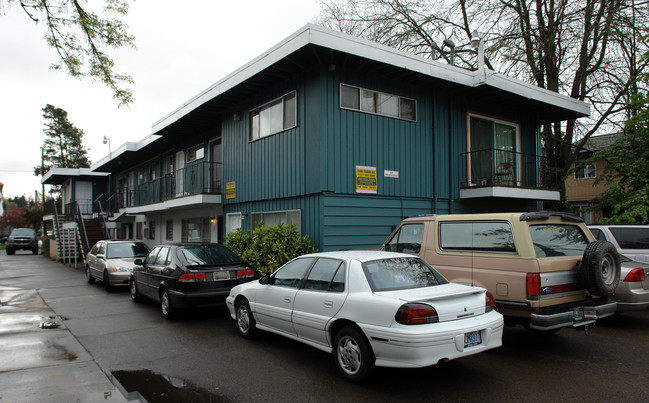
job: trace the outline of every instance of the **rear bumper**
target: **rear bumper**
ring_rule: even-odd
[[[172,305],[177,308],[184,308],[208,306],[215,306],[225,304],[225,301],[230,292],[230,288],[225,289],[220,289],[197,292],[187,292],[172,290],[168,290]]]
[[[615,302],[610,300],[597,301],[590,305],[571,307],[559,312],[545,313],[532,313],[531,318],[530,327],[539,330],[550,330],[565,327],[578,327],[593,324],[598,319],[604,318],[612,315],[616,312],[617,306]]]

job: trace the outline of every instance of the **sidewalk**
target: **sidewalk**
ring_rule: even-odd
[[[92,357],[64,325],[62,318],[58,318],[54,312],[43,300],[36,290],[26,290],[17,288],[0,286],[0,399],[1,403],[16,402],[123,402],[135,400],[127,400],[122,392],[101,369]]]

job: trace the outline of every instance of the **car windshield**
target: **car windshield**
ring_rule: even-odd
[[[189,265],[214,265],[223,264],[242,263],[241,258],[225,247],[220,245],[203,245],[199,246],[185,247],[181,249],[182,253]]]
[[[416,258],[387,258],[364,263],[363,268],[367,279],[373,291],[385,291],[428,287],[447,283],[446,279],[427,264],[421,260]]]
[[[588,240],[584,234],[578,226],[559,224],[545,224],[541,225],[534,225],[530,226],[530,233],[537,257],[573,256],[582,255],[588,244]]]
[[[30,229],[16,229],[12,231],[11,236],[14,237],[31,237],[35,235],[34,231]]]
[[[109,259],[124,258],[141,257],[145,257],[149,253],[148,248],[144,244],[140,243],[117,243],[113,244],[107,244],[106,258]]]

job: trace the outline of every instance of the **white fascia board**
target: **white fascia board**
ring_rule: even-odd
[[[494,197],[539,200],[549,200],[556,201],[560,200],[560,195],[559,191],[555,191],[540,189],[518,188],[493,186],[495,187],[481,187],[460,189],[460,199]]]
[[[196,195],[192,195],[164,201],[162,202],[139,206],[122,208],[123,213],[128,215],[137,214],[143,214],[168,210],[198,206],[203,206],[207,204],[222,204],[222,199],[221,195],[203,194]]]
[[[52,167],[42,178],[40,183],[44,183],[52,177],[55,176],[66,176],[70,177],[89,176],[103,177],[109,175],[109,173],[103,172],[96,172],[92,171],[92,168],[68,168]]]
[[[91,165],[91,170],[95,170],[111,161],[111,160],[116,158],[128,152],[133,152],[137,151],[159,139],[162,136],[151,134],[149,134],[137,142],[126,142],[121,145],[116,149],[95,163]]]
[[[485,84],[523,97],[559,107],[565,109],[571,110],[584,116],[590,115],[590,105],[587,103],[568,96],[564,95],[533,85],[503,74],[491,71],[486,71]]]

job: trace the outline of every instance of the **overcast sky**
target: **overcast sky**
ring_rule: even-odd
[[[113,150],[125,142],[139,140],[151,134],[151,125],[200,92],[279,42],[312,20],[319,10],[315,0],[241,0],[233,2],[218,0],[195,0],[187,3],[174,0],[138,0],[133,2],[129,15],[125,18],[138,50],[109,51],[115,62],[115,72],[131,75],[137,83],[132,89],[136,101],[129,107],[119,108],[109,88],[84,80],[73,79],[63,71],[51,71],[48,66],[58,61],[57,56],[42,40],[45,24],[34,24],[16,4],[9,6],[2,0],[0,20],[0,182],[4,183],[4,197],[25,195],[34,197],[34,190],[41,190],[40,177],[33,176],[33,167],[41,164],[41,146],[45,138],[42,108],[48,103],[66,110],[70,121],[84,132],[84,145],[88,148],[91,164],[108,155],[109,149],[102,141],[104,135],[110,138],[110,145]]]

